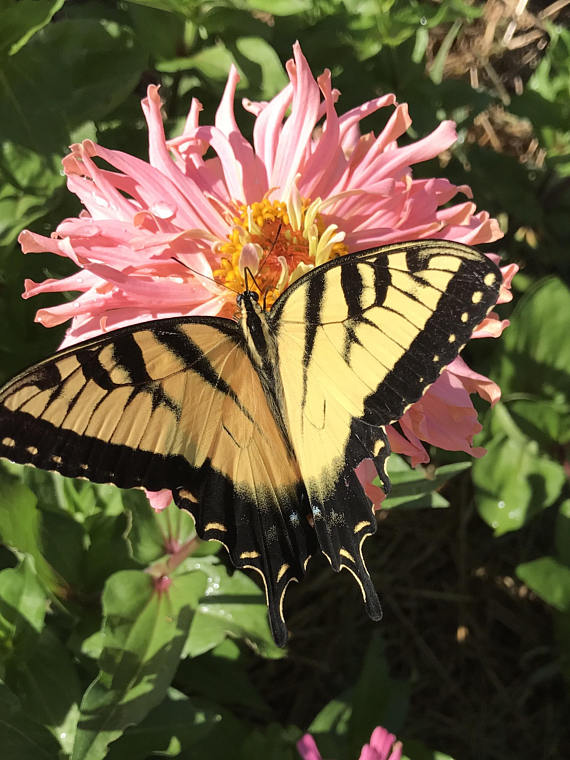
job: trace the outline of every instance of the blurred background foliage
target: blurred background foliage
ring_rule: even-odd
[[[502,339],[470,347],[472,365],[502,385],[503,398],[492,410],[481,404],[482,431],[477,442],[489,450],[481,460],[434,450],[430,466],[412,470],[403,458],[391,457],[394,492],[379,515],[380,533],[366,543],[367,560],[386,609],[382,624],[366,621],[351,578],[334,575],[315,557],[306,581],[287,595],[288,622],[293,635],[286,653],[275,648],[268,633],[263,593],[250,577],[231,570],[213,545],[192,541],[192,519],[171,507],[157,517],[138,493],[73,481],[3,463],[0,467],[0,746],[5,759],[135,760],[149,758],[295,758],[295,741],[309,728],[326,758],[355,759],[373,727],[381,723],[404,741],[404,755],[414,760],[559,759],[567,753],[570,664],[570,122],[570,5],[564,0],[442,0],[438,2],[407,0],[132,0],[3,0],[0,6],[0,357],[0,380],[55,349],[63,333],[33,324],[35,309],[58,301],[49,296],[22,301],[23,280],[63,276],[69,262],[47,255],[22,256],[15,240],[24,226],[48,235],[61,219],[81,211],[77,199],[67,192],[59,164],[70,143],[86,138],[145,157],[148,137],[139,104],[149,83],[160,83],[168,136],[179,131],[193,95],[203,103],[206,120],[211,122],[232,61],[242,74],[237,96],[266,100],[286,83],[283,66],[298,38],[315,74],[330,67],[343,111],[386,91],[409,103],[413,123],[409,138],[423,137],[445,117],[457,121],[459,138],[452,150],[415,171],[471,186],[477,204],[498,218],[506,236],[492,248],[522,268],[514,282],[515,302],[499,311],[512,322]],[[156,593],[152,578],[169,571],[169,553],[190,540],[188,556],[174,569],[168,595]],[[239,124],[248,137],[252,120],[237,108]],[[379,132],[383,118],[375,113],[364,127]]]

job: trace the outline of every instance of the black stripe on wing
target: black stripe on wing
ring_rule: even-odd
[[[46,360],[20,373],[0,390],[0,455],[19,463],[28,463],[69,476],[85,476],[97,482],[111,482],[122,487],[143,486],[155,491],[154,466],[146,473],[151,452],[137,452],[132,448],[109,443],[93,434],[87,435],[65,426],[65,421],[74,411],[78,403],[86,404],[85,430],[101,405],[115,392],[124,387],[131,387],[131,394],[116,407],[117,422],[125,409],[139,398],[150,398],[153,411],[162,404],[180,420],[181,406],[161,386],[162,378],[150,377],[143,352],[135,336],[149,334],[165,348],[165,374],[170,365],[178,372],[190,370],[213,388],[232,397],[243,413],[248,414],[225,382],[214,370],[207,357],[183,331],[184,326],[205,324],[219,332],[222,340],[230,339],[233,345],[240,345],[243,340],[236,323],[217,318],[172,318],[122,328],[62,350]],[[49,419],[54,403],[66,408],[61,424],[54,424]],[[105,393],[83,393],[88,387],[98,388]],[[168,351],[179,359],[173,365],[168,363]],[[116,462],[121,461],[130,472],[122,473]],[[158,466],[160,458],[152,461]],[[145,420],[140,420],[142,431]]]
[[[450,281],[438,304],[437,308],[428,319],[425,325],[375,391],[366,398],[363,422],[374,425],[385,425],[398,420],[409,406],[417,401],[468,341],[474,329],[485,317],[497,300],[501,278],[498,269],[489,259],[482,257],[480,261],[464,261]],[[486,286],[482,283],[486,275],[497,275],[494,285]],[[424,255],[420,249],[416,260],[418,268],[423,265],[421,261]],[[475,304],[471,297],[476,293],[481,295]]]

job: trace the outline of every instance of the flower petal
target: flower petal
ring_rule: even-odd
[[[292,184],[310,145],[310,139],[317,120],[319,109],[319,88],[312,74],[298,42],[293,46],[294,52],[294,61],[289,61],[286,67],[293,85],[293,96],[290,116],[287,119],[280,133],[275,157],[275,161],[270,174],[269,186],[281,188],[281,199],[286,201]]]
[[[309,734],[305,734],[297,743],[297,748],[303,760],[323,760],[313,737]]]

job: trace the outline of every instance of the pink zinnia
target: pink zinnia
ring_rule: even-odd
[[[401,742],[396,742],[396,737],[381,726],[377,726],[372,733],[369,744],[365,744],[362,748],[359,760],[400,760],[402,755],[402,747]],[[297,748],[303,760],[323,760],[313,737],[309,734],[305,734],[297,743]]]
[[[298,43],[286,68],[291,82],[268,103],[242,100],[243,107],[255,117],[252,145],[239,131],[234,116],[234,97],[239,75],[232,66],[213,126],[199,125],[200,103],[193,99],[182,135],[167,141],[164,134],[158,88],[152,84],[142,104],[149,131],[149,162],[120,151],[107,149],[88,140],[75,144],[63,162],[69,189],[78,195],[86,209],[76,218],[64,220],[50,238],[24,230],[19,239],[24,253],[49,251],[69,258],[78,266],[78,272],[62,280],[26,281],[24,298],[43,292],[80,291],[73,301],[38,310],[36,320],[49,327],[71,319],[64,346],[124,325],[176,315],[232,315],[235,311],[235,295],[244,288],[244,267],[254,272],[269,304],[300,275],[335,256],[397,241],[438,238],[473,244],[488,243],[502,236],[497,222],[469,201],[447,205],[459,193],[471,198],[468,186],[456,187],[444,178],[412,179],[411,164],[434,158],[456,141],[455,124],[445,120],[426,138],[402,147],[396,144],[411,124],[406,104],[397,104],[394,94],[378,97],[339,116],[334,106],[339,97],[328,70],[315,80]],[[413,464],[429,460],[422,441],[480,456],[484,450],[471,447],[472,436],[480,429],[469,395],[475,391],[493,403],[500,396],[496,384],[472,371],[458,357],[400,421],[402,434],[389,427],[388,434],[393,451],[411,455]],[[361,119],[383,108],[392,109],[386,125],[379,135],[359,133]],[[478,328],[473,337],[497,337],[506,324],[491,313]],[[516,267],[504,267],[500,301],[510,300],[509,286]],[[163,492],[152,499],[157,508],[170,502],[170,492]],[[380,493],[370,486],[367,493],[377,502]],[[366,463],[359,477],[366,480]],[[209,150],[215,157],[204,159]]]

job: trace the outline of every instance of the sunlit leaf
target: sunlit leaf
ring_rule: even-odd
[[[186,566],[202,570],[208,578],[208,584],[192,622],[191,630],[185,649],[186,656],[196,656],[212,649],[224,640],[226,636],[231,635],[246,639],[250,643],[264,656],[278,658],[284,656],[284,651],[274,644],[269,628],[265,599],[263,593],[253,580],[241,571],[235,571],[230,575],[224,566],[214,559],[205,556],[204,558],[187,560]]]
[[[204,590],[206,581],[202,573],[194,572],[173,578],[168,590],[160,592],[156,590],[152,578],[145,573],[127,570],[114,574],[107,583],[103,594],[104,626],[104,647],[99,659],[100,673],[88,689],[81,704],[81,714],[72,755],[73,760],[98,760],[104,757],[109,743],[120,736],[127,726],[138,723],[163,700],[177,666],[189,629],[193,613]]]
[[[519,528],[547,507],[553,504],[560,494],[566,478],[562,467],[540,452],[537,442],[523,436],[515,437],[503,437],[494,438],[487,446],[487,455],[476,462],[473,468],[473,481],[477,488],[476,499],[479,512],[483,518],[494,529],[496,536]]]
[[[518,565],[516,571],[519,578],[546,602],[561,612],[570,612],[570,568],[553,557],[545,556],[529,562]]]
[[[57,579],[53,571],[44,558],[41,543],[41,514],[36,508],[36,496],[26,486],[0,468],[0,540],[7,546],[14,549],[23,554],[27,554],[34,558],[34,570],[47,586],[53,589],[57,584]]]
[[[3,660],[13,657],[25,660],[33,650],[39,634],[43,628],[48,605],[48,597],[44,586],[37,577],[33,558],[25,557],[17,567],[0,570],[0,655]]]
[[[503,342],[500,371],[497,379],[504,393],[530,393],[539,398],[570,402],[570,338],[565,320],[553,319],[553,315],[570,313],[570,290],[560,279],[548,278],[540,282],[525,294],[517,305],[511,319],[511,325],[502,338]]]
[[[4,4],[1,17],[2,33],[0,40],[0,54],[13,55],[38,31],[48,23],[56,12],[63,6],[65,0],[18,0],[18,2],[10,2],[8,7]]]
[[[149,564],[180,547],[188,541],[195,535],[194,522],[190,514],[186,511],[180,509],[172,503],[165,509],[158,512],[151,507],[147,498],[139,492],[132,491],[124,493],[125,505],[131,515],[131,524],[128,536],[132,549],[133,556],[140,562]]]

